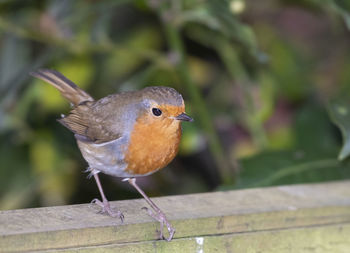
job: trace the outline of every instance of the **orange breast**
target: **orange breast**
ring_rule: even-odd
[[[139,119],[135,124],[130,139],[129,146],[125,155],[125,161],[128,165],[126,169],[130,174],[139,175],[149,174],[158,170],[164,167],[173,160],[177,153],[181,137],[181,128],[179,120],[167,119],[159,121],[154,121],[150,122],[144,119]]]

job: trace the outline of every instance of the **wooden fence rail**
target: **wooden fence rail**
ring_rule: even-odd
[[[117,206],[122,210],[125,216],[124,225],[118,219],[95,213],[97,209],[87,204],[4,211],[0,211],[0,252],[196,252],[200,253],[211,252],[342,252],[350,252],[350,181],[287,186],[175,196],[152,198],[166,214],[176,229],[175,238],[170,242],[156,240],[158,224],[141,209],[145,204],[142,199],[111,202],[112,207]]]

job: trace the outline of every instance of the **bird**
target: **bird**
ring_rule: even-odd
[[[61,95],[71,103],[72,108],[68,115],[62,114],[58,121],[73,133],[82,155],[88,164],[88,171],[95,180],[101,196],[101,200],[95,199],[91,201],[101,207],[100,213],[105,213],[113,217],[118,217],[124,222],[124,216],[120,209],[116,212],[112,210],[103,190],[99,177],[99,172],[119,178],[130,183],[144,198],[146,202],[150,205],[151,209],[144,207],[148,214],[160,223],[159,238],[171,241],[176,229],[171,225],[166,216],[160,209],[143,191],[136,182],[136,178],[149,175],[163,168],[173,160],[178,151],[182,133],[181,121],[186,121],[190,122],[194,120],[185,112],[185,105],[182,95],[173,88],[162,86],[151,86],[135,91],[128,91],[109,95],[98,100],[95,99],[58,71],[47,69],[40,69],[29,73],[32,76],[38,78],[52,85],[60,91]],[[165,237],[163,233],[164,226],[168,229],[169,236]]]

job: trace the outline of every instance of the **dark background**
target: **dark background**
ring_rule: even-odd
[[[108,0],[52,1],[6,1],[0,1],[0,209],[9,209],[89,202],[99,195],[94,180],[89,180],[83,172],[87,165],[81,156],[72,134],[55,120],[69,111],[69,105],[54,88],[28,75],[29,71],[44,67],[58,70],[96,98],[120,91],[138,89],[150,85],[161,85],[174,87],[184,95],[188,113],[195,119],[195,123],[183,123],[184,132],[179,155],[168,167],[157,173],[139,180],[141,186],[151,196],[158,196],[275,185],[340,180],[350,177],[349,162],[345,159],[350,149],[347,140],[350,127],[349,109],[350,73],[349,1],[319,1],[315,0],[273,1],[234,0],[230,1],[181,0],[117,1]],[[116,200],[140,197],[130,186],[119,179],[101,175],[108,200]],[[346,144],[342,149],[342,135]]]

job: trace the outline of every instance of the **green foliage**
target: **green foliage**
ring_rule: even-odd
[[[145,190],[154,195],[160,195],[208,190],[218,187],[226,189],[333,180],[350,178],[350,168],[346,158],[349,154],[349,112],[348,98],[350,94],[349,55],[349,4],[345,1],[319,1],[313,0],[283,1],[258,3],[250,0],[191,1],[165,0],[118,0],[86,1],[34,1],[1,1],[0,9],[0,209],[68,203],[86,202],[97,196],[96,186],[77,173],[86,167],[71,134],[54,120],[69,111],[69,106],[54,88],[30,77],[29,72],[41,67],[57,69],[96,98],[120,91],[137,89],[150,85],[164,85],[174,87],[182,93],[186,101],[186,110],[196,121],[190,125],[185,125],[178,159],[165,170],[145,179]],[[123,199],[132,195],[116,179],[104,178],[109,199]],[[339,128],[343,137],[343,148],[341,149],[340,133],[331,121]],[[335,159],[340,149],[339,160]]]
[[[242,160],[242,166],[244,169],[240,174],[239,179],[233,188],[261,187],[264,186],[288,184],[293,184],[303,182],[319,182],[331,180],[339,180],[350,177],[349,162],[342,162],[335,159],[339,145],[332,135],[331,126],[328,118],[325,109],[311,105],[307,105],[299,110],[294,123],[294,139],[293,147],[286,150],[282,150],[266,151],[249,158]],[[222,187],[225,189],[233,187]]]
[[[343,146],[338,156],[338,160],[343,160],[350,155],[350,104],[348,100],[344,99],[339,99],[334,101],[330,102],[328,107],[330,116],[334,124],[338,125],[337,126],[341,131],[343,139]]]

